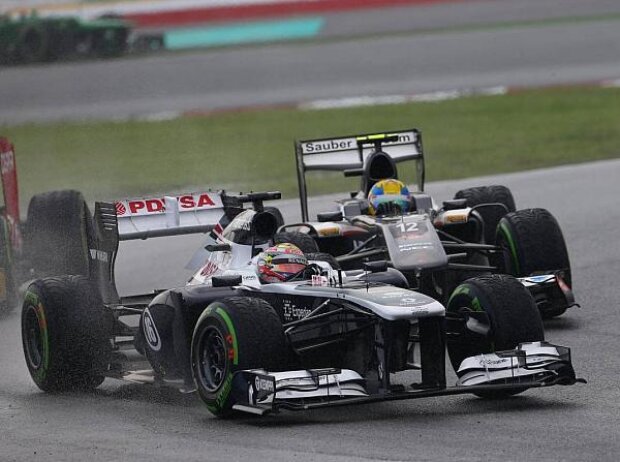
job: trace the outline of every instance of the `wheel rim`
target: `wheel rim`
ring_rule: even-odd
[[[227,352],[223,334],[214,327],[210,326],[206,328],[201,337],[198,350],[198,363],[199,379],[204,389],[210,392],[214,392],[221,386],[224,381],[228,365]]]
[[[33,306],[29,306],[26,312],[24,322],[24,335],[26,351],[26,357],[30,366],[36,371],[42,367],[44,351],[43,341],[43,337],[41,329],[41,321],[37,309]]]

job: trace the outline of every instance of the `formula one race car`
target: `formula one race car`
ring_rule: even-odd
[[[94,20],[84,20],[77,17],[67,16],[41,17],[33,12],[29,14],[0,14],[0,64],[11,63],[29,63],[50,61],[72,57],[109,57],[122,55],[128,48],[128,38],[131,31],[131,25],[125,21],[117,18],[101,18]]]
[[[255,193],[231,196],[223,192],[210,192],[96,204],[93,218],[86,210],[81,223],[71,222],[67,216],[55,222],[59,229],[30,229],[50,235],[77,226],[71,236],[86,236],[85,240],[66,241],[66,250],[83,250],[88,271],[82,275],[58,275],[35,279],[27,288],[22,310],[22,339],[27,365],[34,382],[45,392],[96,388],[106,377],[172,385],[186,392],[196,391],[212,413],[222,417],[236,410],[259,414],[284,409],[301,409],[464,393],[488,397],[508,396],[530,388],[577,383],[568,348],[545,343],[541,318],[528,291],[512,276],[496,275],[471,279],[459,286],[446,307],[432,298],[411,290],[401,272],[373,262],[363,270],[348,272],[335,270],[317,254],[309,261],[297,250],[303,269],[278,283],[262,283],[253,261],[271,250],[275,231],[281,223],[277,209],[265,209],[262,201],[279,198],[279,193]],[[115,262],[121,240],[213,232],[196,273],[186,286],[145,294],[119,296],[115,282]],[[446,386],[445,347],[459,378],[456,386]],[[59,192],[37,198],[58,215],[54,200],[69,193]],[[393,374],[410,370],[406,380],[415,379],[414,385],[393,384]]]
[[[564,239],[557,221],[547,210],[538,208],[515,211],[515,203],[511,192],[505,186],[493,186],[464,189],[438,207],[430,196],[424,192],[424,157],[420,132],[413,129],[389,133],[300,141],[296,143],[297,170],[303,222],[284,226],[278,231],[305,251],[330,253],[343,268],[360,268],[365,261],[387,259],[391,266],[405,273],[411,286],[446,303],[459,283],[474,275],[505,273],[517,276],[531,292],[543,317],[559,316],[575,303],[571,288],[571,268]],[[346,176],[362,176],[360,189],[351,193],[351,197],[340,201],[337,210],[318,214],[317,221],[309,221],[306,175],[313,171],[340,171]],[[397,164],[402,164],[400,174],[405,183],[398,180]],[[397,193],[383,189],[396,186]]]

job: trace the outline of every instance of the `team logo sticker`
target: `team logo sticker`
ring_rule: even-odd
[[[116,202],[115,206],[117,215],[121,216],[126,214],[127,210],[125,206],[122,202]]]
[[[157,331],[155,324],[151,315],[147,307],[143,314],[143,328],[146,339],[149,346],[152,350],[157,351],[161,350],[161,340],[160,336]]]

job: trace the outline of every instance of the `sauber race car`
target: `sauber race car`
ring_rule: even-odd
[[[279,231],[305,251],[329,253],[334,256],[342,268],[360,268],[366,260],[388,260],[389,264],[405,274],[411,286],[424,293],[447,303],[457,285],[470,276],[503,273],[517,277],[531,292],[543,317],[559,316],[576,303],[571,290],[571,269],[567,250],[561,230],[555,218],[546,209],[536,208],[516,211],[513,197],[509,189],[503,186],[484,186],[458,191],[454,198],[438,206],[424,190],[425,169],[421,135],[417,129],[396,132],[302,141],[296,142],[296,155],[302,223],[284,225]],[[361,176],[361,186],[350,197],[339,201],[337,210],[319,213],[316,221],[309,221],[307,183],[308,171],[330,171],[343,172],[345,176]]]
[[[511,276],[495,275],[473,278],[458,286],[446,306],[431,297],[409,289],[406,277],[383,262],[370,262],[361,270],[345,271],[332,268],[328,254],[303,255],[297,248],[296,258],[302,269],[281,282],[263,283],[255,266],[273,247],[275,230],[283,223],[277,209],[263,207],[263,201],[279,198],[279,193],[228,194],[215,191],[159,198],[97,202],[92,217],[79,193],[62,191],[33,197],[29,219],[46,227],[29,227],[31,237],[39,232],[54,245],[59,244],[82,265],[64,267],[85,272],[39,277],[27,285],[22,310],[22,339],[27,366],[36,385],[47,392],[96,388],[106,377],[175,386],[184,392],[196,392],[215,416],[224,416],[236,411],[263,414],[284,409],[296,410],[465,393],[494,398],[516,394],[527,389],[577,383],[568,348],[545,342],[541,317],[527,288]],[[197,271],[186,286],[144,294],[119,295],[115,281],[115,263],[121,241],[187,234],[211,232],[206,246],[193,258]],[[446,351],[458,377],[456,385],[448,386],[445,372]],[[81,212],[78,220],[62,211],[61,205]]]

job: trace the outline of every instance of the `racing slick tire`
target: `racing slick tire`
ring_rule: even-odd
[[[110,338],[113,330],[113,314],[104,306],[97,289],[85,276],[60,276],[34,280],[29,286],[26,292],[21,315],[22,343],[28,369],[36,385],[42,390],[48,392],[61,392],[75,390],[92,390],[103,382],[105,372],[108,366],[111,352]]]
[[[191,360],[192,372],[199,395],[211,413],[219,417],[229,416],[236,401],[232,388],[234,373],[241,370],[260,368],[272,371],[283,367],[287,359],[284,333],[281,321],[278,315],[268,302],[258,298],[246,297],[232,297],[209,304],[200,316],[193,332],[191,347]]]
[[[447,348],[449,357],[455,372],[465,358],[481,354],[513,349],[521,343],[540,341],[544,341],[544,330],[541,316],[529,291],[515,278],[508,275],[496,274],[469,279],[455,289],[447,304],[448,313],[485,312],[489,320],[489,332],[485,335],[464,329],[462,333],[449,341]],[[512,391],[476,393],[477,396],[488,398],[498,398],[520,393]]]
[[[549,211],[539,208],[521,210],[508,214],[501,219],[497,232],[497,245],[502,249],[495,263],[501,271],[519,277],[529,276],[535,274],[560,272],[560,277],[568,286],[572,288],[572,277],[569,257],[562,231],[557,221]],[[566,311],[566,307],[561,307],[552,312],[545,312],[544,317],[550,317],[561,315]]]
[[[321,261],[330,264],[330,265],[334,271],[342,268],[334,256],[330,254],[322,252],[310,252],[305,254],[307,260]]]
[[[304,254],[309,253],[316,253],[321,252],[316,242],[312,237],[307,234],[296,232],[280,232],[275,234],[274,239],[275,244],[285,243],[289,243],[294,245],[298,247]]]
[[[89,275],[91,263],[89,255],[89,248],[94,235],[93,221],[87,205],[81,193],[74,190],[60,190],[34,195],[29,204],[26,225],[26,249],[30,264],[34,272],[35,277],[43,277],[66,274],[79,275]]]
[[[507,210],[503,211],[498,208],[484,208],[477,211],[484,221],[485,226],[484,231],[485,243],[494,245],[496,236],[496,231],[499,221],[505,213],[514,212],[516,208],[514,199],[510,189],[502,185],[492,185],[490,186],[483,186],[464,189],[457,192],[454,197],[456,199],[467,199],[466,203],[468,207],[473,207],[477,205],[493,203],[499,203],[505,206]]]

